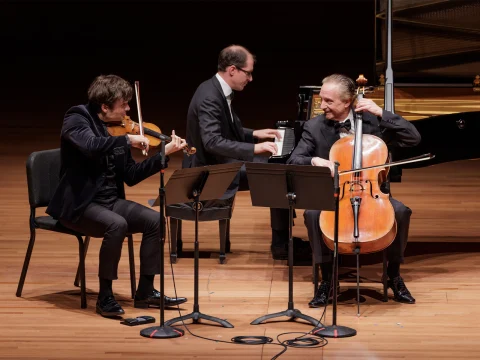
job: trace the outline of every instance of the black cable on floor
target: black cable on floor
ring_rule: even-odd
[[[314,327],[308,332],[288,332],[277,335],[277,343],[273,342],[273,339],[265,336],[237,336],[228,341],[209,338],[194,334],[190,330],[183,320],[181,319],[183,325],[190,335],[205,340],[221,343],[237,345],[270,345],[281,346],[284,348],[270,360],[275,360],[288,350],[288,347],[303,348],[322,347],[327,345],[328,341],[322,337],[316,336],[319,340],[314,339],[316,338],[304,337],[312,334],[316,327]],[[165,227],[167,230],[167,236],[165,240],[168,243],[169,253],[171,253],[170,241],[169,222],[167,216]],[[174,290],[175,298],[178,298],[177,293],[173,267],[173,266],[170,256],[170,265]],[[279,337],[288,334],[301,334],[303,335],[292,339],[288,339],[281,342]],[[325,315],[327,305],[326,305],[318,322],[322,323],[321,320]],[[180,317],[182,316],[179,304],[176,305]]]

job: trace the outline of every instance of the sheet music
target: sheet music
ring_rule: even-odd
[[[275,137],[275,141],[274,141],[277,146],[277,154],[273,154],[280,157],[282,154],[283,145],[285,137],[285,129],[278,129],[278,132],[279,131],[281,136],[281,140],[277,140],[279,139]]]

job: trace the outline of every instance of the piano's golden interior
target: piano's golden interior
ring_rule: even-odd
[[[395,106],[395,112],[410,121],[422,119],[432,116],[474,111],[480,111],[480,91],[474,91],[474,88],[450,88],[407,87],[403,88],[394,88]],[[384,104],[384,86],[377,86],[373,91],[364,97],[370,98],[383,108]],[[312,96],[313,105],[311,109],[310,118],[321,114],[324,112],[320,109],[321,97],[317,94]]]

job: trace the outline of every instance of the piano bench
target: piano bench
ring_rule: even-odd
[[[226,253],[230,252],[230,220],[232,216],[235,196],[234,197],[224,200],[215,200],[201,201],[201,208],[199,212],[199,222],[212,221],[219,221],[220,249],[219,260],[222,265],[226,260]],[[195,221],[195,212],[193,208],[193,202],[188,203],[176,204],[166,206],[166,216],[170,218],[171,248],[170,258],[172,263],[176,263],[178,257],[181,257],[183,248],[182,233],[182,221]],[[202,238],[198,238],[199,243],[202,242]]]

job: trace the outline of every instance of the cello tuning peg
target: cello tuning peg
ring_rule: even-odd
[[[364,76],[363,74],[360,74],[358,78],[356,80],[356,84],[357,82],[358,86],[364,86],[366,85],[368,81]]]

